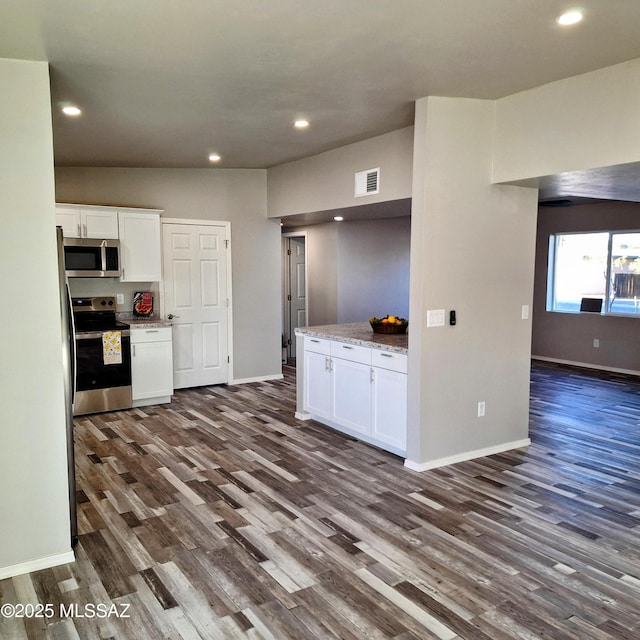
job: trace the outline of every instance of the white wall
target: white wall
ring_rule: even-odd
[[[66,430],[62,367],[61,329],[54,208],[53,156],[48,69],[46,63],[0,60],[0,81],[3,97],[0,103],[0,210],[1,214],[0,253],[0,298],[3,302],[0,383],[2,398],[0,407],[0,578],[74,560],[70,544],[66,449]]]
[[[280,225],[266,217],[266,170],[82,168],[56,168],[56,197],[58,201],[154,208],[163,209],[167,218],[186,218],[231,221],[233,307],[234,379],[243,379],[274,376],[281,374],[281,260]]]
[[[521,305],[532,305],[537,190],[519,187],[490,185],[493,150],[494,102],[465,99],[425,98],[417,102],[415,127],[411,261],[411,285],[409,351],[409,419],[408,466],[423,469],[527,441],[531,323],[521,319]],[[427,309],[442,309],[457,312],[457,325],[427,329]],[[477,406],[480,401],[486,402],[486,417],[477,418]]]
[[[496,106],[495,153],[493,175],[493,182],[509,182],[576,170],[602,167],[639,161],[640,157],[640,127],[637,120],[640,109],[640,58],[631,61],[545,85],[498,100]]]
[[[411,194],[413,127],[409,127],[300,160],[268,169],[268,217],[279,217],[319,211],[338,209],[409,198]],[[354,197],[354,172],[372,169],[380,167],[380,190],[379,194],[360,197]]]

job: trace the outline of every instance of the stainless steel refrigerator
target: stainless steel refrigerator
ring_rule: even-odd
[[[60,297],[60,307],[62,330],[62,346],[66,423],[68,474],[71,535],[71,545],[74,546],[78,541],[76,488],[74,442],[73,407],[75,392],[75,334],[69,286],[65,270],[63,239],[62,227],[56,227]]]

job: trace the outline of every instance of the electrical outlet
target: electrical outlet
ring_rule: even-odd
[[[593,347],[595,348],[599,348],[600,345],[599,340],[600,339],[594,338],[593,341]]]
[[[485,401],[481,401],[479,402],[478,403],[478,409],[477,413],[478,417],[484,417],[485,415],[485,411],[486,407],[485,405]]]
[[[529,305],[522,305],[521,312],[521,320],[525,320],[529,319]]]

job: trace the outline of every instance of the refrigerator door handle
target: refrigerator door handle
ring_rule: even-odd
[[[68,281],[65,277],[65,286],[67,298],[67,304],[69,315],[70,343],[71,395],[71,406],[74,408],[76,393],[76,381],[77,359],[76,334],[75,323],[72,307],[72,300]]]

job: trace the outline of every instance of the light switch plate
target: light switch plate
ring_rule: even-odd
[[[437,309],[435,310],[427,310],[427,327],[438,327],[445,326],[445,309]]]
[[[117,304],[120,304],[118,305],[124,304],[124,294],[120,293],[117,293],[116,296],[117,300]]]
[[[529,305],[522,305],[521,316],[522,320],[526,320],[529,319]]]

